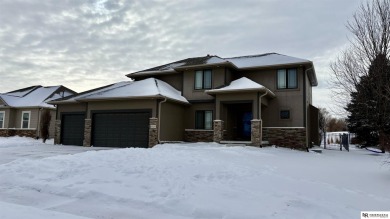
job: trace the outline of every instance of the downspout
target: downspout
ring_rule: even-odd
[[[310,144],[309,143],[310,138],[308,134],[309,134],[309,130],[307,122],[307,100],[306,83],[306,78],[308,74],[308,71],[313,69],[313,67],[306,69],[305,72],[303,81],[304,81],[304,113],[304,123],[306,131],[306,147],[308,151],[308,149]]]
[[[158,111],[159,109],[158,116],[158,133],[157,138],[159,145],[161,142],[160,137],[161,127],[160,129],[161,125],[161,107],[163,102],[164,104],[167,100],[167,98],[164,99],[164,100],[159,103],[159,107]]]
[[[259,96],[259,104],[258,108],[259,106],[258,111],[258,117],[260,121],[261,119],[261,101],[262,97],[266,96],[268,94],[268,90],[266,90],[266,92],[264,94]]]
[[[258,119],[259,119],[261,123],[260,132],[261,139],[260,140],[260,147],[262,147],[263,136],[262,132],[263,130],[263,126],[261,116],[262,115],[261,108],[261,101],[262,97],[266,96],[268,94],[268,90],[266,90],[266,92],[262,95],[260,95],[258,102],[259,100],[258,108],[259,106],[258,111]]]

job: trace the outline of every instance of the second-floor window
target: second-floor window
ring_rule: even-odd
[[[22,114],[21,128],[26,129],[28,129],[30,125],[30,118],[31,112],[29,111],[23,111]]]
[[[279,69],[277,72],[277,88],[280,89],[294,89],[298,88],[297,69],[293,68],[291,69]]]
[[[198,70],[196,71],[195,72],[195,90],[210,89],[212,88],[212,71],[210,70]]]

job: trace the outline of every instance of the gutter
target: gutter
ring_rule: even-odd
[[[158,133],[157,138],[159,145],[161,142],[160,136],[161,132],[161,109],[162,103],[163,103],[167,102],[167,98],[163,98],[165,99],[159,103],[159,107],[158,118],[159,116],[158,121]]]

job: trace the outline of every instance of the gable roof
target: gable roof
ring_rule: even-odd
[[[203,57],[199,57],[189,58],[159,66],[136,72],[127,74],[128,77],[132,77],[153,75],[160,74],[167,74],[178,73],[180,70],[188,68],[201,66],[204,67],[215,65],[226,65],[238,70],[242,70],[254,68],[259,68],[274,67],[284,65],[305,65],[309,67],[307,72],[312,86],[317,86],[318,84],[313,64],[310,60],[303,59],[276,53],[266,53],[264,54],[245,56],[226,58],[222,58],[218,56],[212,55],[208,55]]]
[[[270,90],[264,86],[249,79],[245,77],[243,77],[233,81],[227,86],[221,88],[209,90],[204,91],[209,94],[225,93],[238,92],[257,91],[261,91],[267,93],[267,95],[271,97],[275,97],[276,95]]]
[[[17,108],[35,107],[54,108],[54,106],[47,103],[51,100],[60,98],[74,94],[75,92],[62,86],[54,86],[44,87],[39,85],[37,86],[33,86],[13,91],[6,93],[0,95],[1,100],[5,103],[6,106]]]
[[[178,102],[188,104],[186,103],[190,103],[182,96],[180,91],[177,90],[167,83],[157,79],[153,78],[143,79],[145,80],[135,81],[125,81],[117,83],[107,86],[84,92],[78,95],[74,95],[74,96],[56,100],[50,102],[51,104],[66,103],[70,103],[92,101],[122,99],[131,99],[154,98],[166,98]]]

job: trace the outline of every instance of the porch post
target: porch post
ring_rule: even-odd
[[[91,119],[85,119],[84,133],[84,137],[83,146],[90,147],[91,145]]]
[[[61,120],[56,120],[55,123],[55,129],[54,144],[60,144],[61,142],[60,143],[61,139]]]
[[[262,144],[262,121],[258,119],[254,119],[252,120],[251,121],[251,144],[254,146],[258,146],[259,148]]]
[[[214,120],[213,125],[214,126],[213,141],[219,143],[223,140],[223,133],[224,125],[224,121],[220,120]]]

